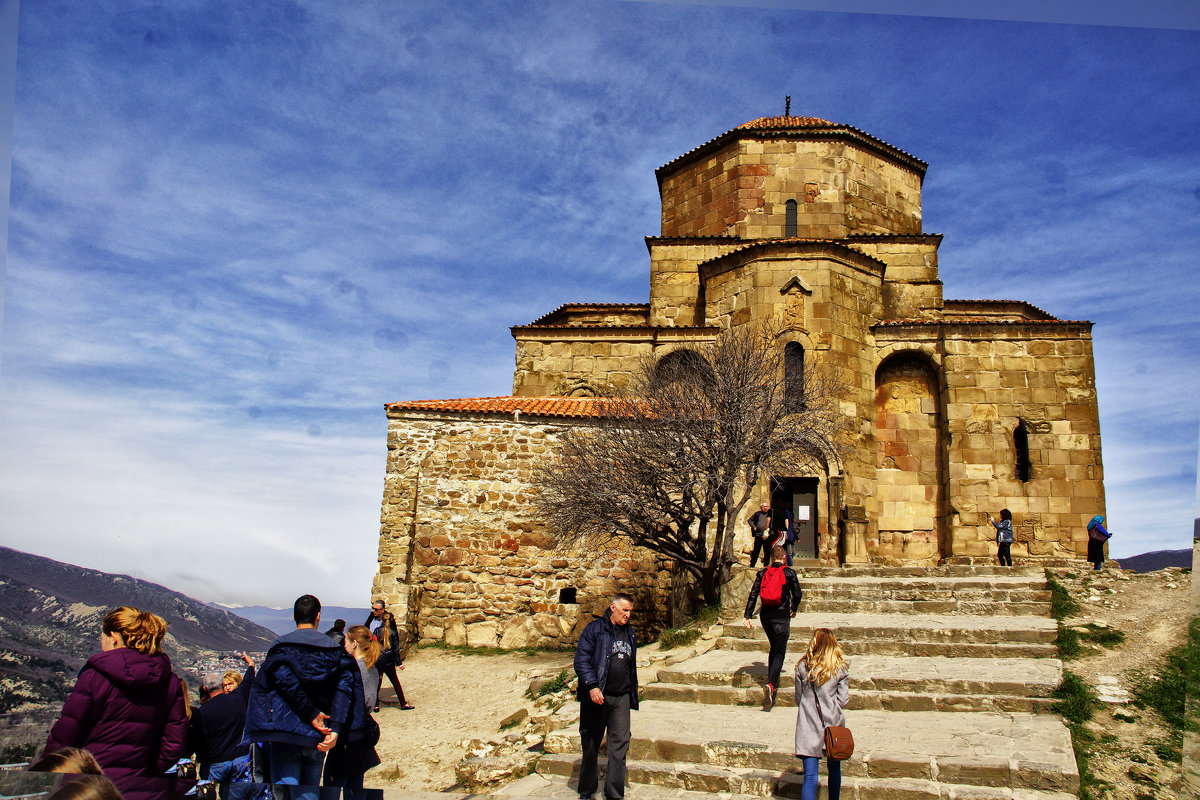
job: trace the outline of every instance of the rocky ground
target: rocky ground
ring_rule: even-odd
[[[522,773],[522,753],[537,746],[549,711],[546,700],[562,701],[567,693],[559,692],[536,704],[526,693],[532,678],[554,676],[570,664],[571,653],[468,655],[437,649],[415,650],[401,675],[413,712],[386,706],[379,716],[383,737],[378,749],[385,763],[368,774],[368,785],[386,789],[438,791],[454,786],[468,773],[454,769],[467,756],[487,756],[497,782]],[[1168,738],[1168,728],[1153,710],[1135,708],[1126,697],[1155,671],[1166,651],[1185,642],[1189,605],[1190,574],[1175,568],[1141,575],[1106,569],[1098,575],[1082,570],[1062,570],[1057,578],[1079,603],[1080,611],[1065,621],[1067,625],[1118,630],[1126,634],[1123,642],[1112,647],[1085,643],[1082,655],[1065,666],[1109,698],[1087,726],[1099,739],[1091,748],[1091,772],[1101,782],[1092,788],[1095,796],[1117,800],[1170,799],[1189,797],[1180,787],[1180,763],[1161,759],[1153,743]],[[657,652],[657,647],[643,650],[643,657],[656,660],[683,656]],[[501,731],[501,722],[511,717],[509,727]]]
[[[1081,630],[1091,623],[1096,628],[1122,631],[1126,640],[1112,648],[1085,642],[1082,656],[1064,663],[1065,668],[1080,676],[1107,700],[1086,727],[1100,738],[1090,749],[1090,770],[1101,783],[1092,789],[1096,797],[1124,800],[1189,798],[1180,788],[1181,766],[1178,761],[1162,759],[1153,744],[1169,739],[1169,729],[1154,710],[1137,708],[1130,701],[1130,694],[1154,675],[1167,651],[1185,643],[1187,620],[1197,611],[1189,606],[1191,574],[1176,567],[1143,574],[1126,573],[1118,570],[1086,571],[1059,571],[1058,579],[1079,605],[1079,611],[1064,622]]]

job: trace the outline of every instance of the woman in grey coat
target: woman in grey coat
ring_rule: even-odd
[[[828,628],[819,628],[814,633],[807,651],[797,663],[795,678],[797,713],[795,733],[795,755],[803,760],[803,782],[801,800],[815,800],[818,783],[819,758],[826,756],[824,745],[824,730],[829,725],[841,726],[845,724],[843,710],[849,701],[848,678],[849,664],[833,633]],[[840,761],[827,758],[829,800],[839,800],[841,781]]]

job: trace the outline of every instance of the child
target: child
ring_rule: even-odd
[[[849,663],[831,630],[819,627],[814,633],[807,651],[797,663],[795,675],[796,699],[798,709],[795,733],[795,755],[803,760],[803,773],[802,800],[815,800],[818,784],[819,758],[825,756],[824,737],[826,725],[845,725],[843,710],[849,701],[848,680]],[[841,781],[841,761],[826,757],[828,772],[828,800],[839,800]]]
[[[998,546],[998,559],[1000,565],[1012,567],[1011,550],[1013,539],[1012,515],[1009,509],[1005,508],[1000,511],[1001,520],[998,522],[989,516],[989,521],[996,529],[996,539]]]

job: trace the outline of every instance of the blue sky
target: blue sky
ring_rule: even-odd
[[[364,605],[374,571],[385,456],[385,401],[508,394],[514,350],[508,330],[569,301],[646,301],[649,263],[642,237],[659,232],[655,167],[751,118],[782,113],[786,93],[794,111],[854,125],[930,163],[923,191],[925,230],[946,235],[939,255],[946,298],[1023,298],[1061,318],[1093,320],[1113,554],[1189,546],[1195,507],[1198,429],[1195,310],[1200,304],[1200,142],[1200,34],[1192,30],[833,13],[785,8],[630,2],[175,2],[157,6],[26,1],[20,7],[0,383],[0,522],[4,544],[47,556],[155,580],[209,601],[281,605],[310,590],[331,604]]]

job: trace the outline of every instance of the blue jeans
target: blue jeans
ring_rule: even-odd
[[[803,780],[801,800],[815,800],[818,784],[819,758],[804,756],[803,761]],[[839,800],[841,781],[841,762],[834,759],[826,759],[828,774],[828,789],[827,796],[828,800]]]
[[[223,799],[228,798],[235,800],[250,800],[256,787],[250,781],[249,756],[245,755],[232,760],[211,764],[208,769],[207,774],[203,777],[217,783],[219,788],[219,797]]]
[[[266,744],[270,783],[282,786],[295,786],[299,788],[286,795],[292,800],[318,800],[318,788],[320,783],[325,754],[314,746],[301,746],[272,742]]]

